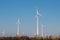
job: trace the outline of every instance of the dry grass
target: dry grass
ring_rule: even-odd
[[[55,37],[57,36],[52,36],[40,37],[32,37],[22,36],[20,37],[0,37],[0,40],[60,40],[60,36],[59,36]]]

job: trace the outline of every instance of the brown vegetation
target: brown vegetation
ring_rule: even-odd
[[[23,36],[19,37],[0,37],[0,40],[60,40],[60,36],[58,37],[53,36],[55,37],[50,36],[48,37],[49,36],[45,37],[32,37]]]

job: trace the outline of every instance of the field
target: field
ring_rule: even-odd
[[[0,40],[60,40],[60,36],[52,36],[40,37],[32,37],[23,36],[19,37],[0,37]]]

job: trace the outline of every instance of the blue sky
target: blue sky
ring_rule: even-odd
[[[44,28],[44,33],[47,35],[59,35],[60,34],[59,29],[60,31],[60,0],[0,0],[0,34],[1,36],[1,32],[4,31],[5,31],[6,34],[10,35],[14,34],[15,36],[16,32],[17,24],[16,25],[17,21],[18,17],[19,18],[21,22],[20,29],[20,34],[24,33],[23,32],[28,35],[34,35],[32,34],[36,33],[36,16],[35,18],[36,14],[36,7],[38,4],[38,8],[40,15],[41,13],[43,17],[39,17],[39,34],[41,34],[41,27],[42,21],[46,26]]]

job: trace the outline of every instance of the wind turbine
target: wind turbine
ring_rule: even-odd
[[[38,10],[37,9],[36,19],[37,17],[36,21],[37,23],[36,24],[37,30],[36,34],[38,37],[39,33],[39,27],[38,29],[39,25],[39,22],[38,24],[39,20],[39,16],[43,16],[39,14]]]
[[[42,37],[44,36],[43,31],[43,29],[44,25],[42,23],[41,29],[42,33],[41,31],[42,35],[41,33]]]
[[[17,36],[19,36],[19,34],[20,22],[18,18],[17,25]]]
[[[42,24],[41,29],[41,35],[42,37],[46,36],[44,32],[44,27],[46,27],[46,25],[44,24]]]
[[[5,31],[3,31],[2,34],[3,38],[5,34]]]

